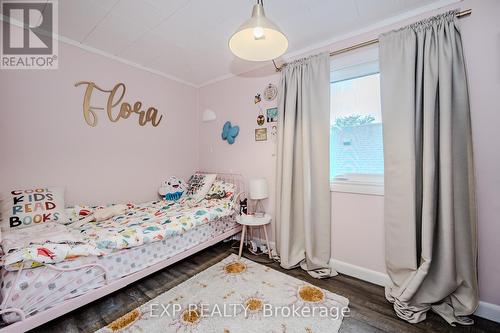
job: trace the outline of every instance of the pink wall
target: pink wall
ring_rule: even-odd
[[[478,214],[479,252],[479,284],[481,300],[500,305],[500,267],[499,263],[500,249],[500,220],[499,216],[500,208],[500,151],[499,147],[500,139],[500,109],[498,96],[500,91],[500,27],[498,15],[500,11],[500,0],[471,0],[464,3],[464,8],[472,8],[473,12],[470,18],[464,19],[462,25],[462,31],[469,79],[476,174],[476,187]]]
[[[276,145],[271,141],[257,143],[254,139],[254,129],[259,127],[256,122],[258,110],[253,101],[255,94],[262,91],[268,83],[278,84],[280,75],[275,73],[271,67],[219,82],[200,88],[199,101],[200,112],[208,108],[216,112],[217,120],[210,123],[201,123],[200,128],[200,165],[202,170],[218,170],[241,173],[248,179],[254,177],[264,177],[268,179],[270,189],[273,190],[275,182]],[[385,272],[384,245],[383,197],[377,196],[332,192],[332,251],[334,259],[381,272]],[[220,139],[220,132],[223,125],[227,120],[240,126],[240,133],[234,145],[229,145]],[[269,212],[274,213],[274,200],[272,192],[270,198],[265,202]],[[277,101],[271,103],[264,103],[263,108],[275,106]],[[361,247],[354,245],[358,243],[365,245]]]
[[[171,175],[187,176],[198,167],[198,133],[197,90],[193,88],[103,57],[60,42],[59,70],[2,70],[0,74],[1,114],[0,136],[1,148],[0,175],[0,190],[39,185],[57,185],[66,187],[67,203],[104,203],[130,201],[139,202],[156,198],[156,190],[160,182]],[[111,124],[103,111],[98,114],[98,126],[93,128],[85,123],[82,113],[84,86],[74,87],[74,83],[81,80],[93,81],[103,88],[110,89],[118,82],[124,82],[127,88],[124,100],[132,103],[138,100],[142,101],[144,107],[156,106],[164,118],[156,129],[149,125],[140,127],[134,115],[127,119]],[[93,98],[94,104],[102,103],[97,93]]]
[[[480,297],[482,301],[500,305],[500,292],[498,256],[500,252],[498,213],[500,209],[500,155],[498,150],[500,114],[497,96],[500,89],[500,27],[497,16],[500,11],[500,0],[466,0],[459,4],[461,9],[473,8],[473,15],[461,20],[462,31],[470,81],[470,85],[477,186],[479,249],[479,271]],[[200,88],[199,96],[200,100],[199,109],[201,113],[206,107],[215,110],[219,119],[214,123],[200,125],[200,165],[204,168],[230,170],[243,173],[246,177],[265,176],[274,184],[274,147],[272,143],[256,143],[253,139],[253,130],[256,126],[255,119],[257,115],[253,102],[253,94],[263,89],[268,82],[278,82],[279,76],[273,73],[272,67],[232,78]],[[385,272],[383,197],[340,193],[332,193],[332,251],[334,259],[380,272]],[[309,53],[316,53],[323,50],[335,50],[376,37],[381,33],[437,13],[437,11],[365,33],[358,36],[334,43],[322,49]],[[242,129],[235,145],[230,146],[219,139],[220,128],[226,119],[237,123]],[[269,208],[274,204],[269,200]]]
[[[371,195],[363,195],[350,193],[332,192],[331,197],[332,221],[332,250],[333,258],[340,261],[365,268],[375,271],[385,273],[385,255],[384,232],[384,200],[383,196]]]
[[[254,97],[257,93],[261,93],[269,83],[277,83],[279,76],[272,71],[266,71],[255,72],[249,77],[241,76],[226,80],[201,88],[199,92],[199,104],[200,112],[208,108],[216,112],[217,119],[209,123],[201,123],[199,147],[200,155],[200,168],[204,170],[211,170],[240,173],[247,179],[259,177],[267,178],[270,190],[274,189],[275,173],[275,145],[272,141],[258,142],[254,141],[254,130],[259,127],[256,122],[259,110],[254,101]],[[231,145],[221,139],[221,132],[223,124],[228,120],[241,128],[235,144]],[[277,105],[277,100],[269,102],[263,100],[260,104],[263,110]],[[273,195],[264,203],[268,211],[272,213],[274,205]]]

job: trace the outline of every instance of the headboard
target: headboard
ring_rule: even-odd
[[[224,173],[204,171],[198,171],[195,173],[204,174],[217,174],[216,180],[222,180],[222,181],[234,184],[236,187],[235,195],[233,200],[236,204],[240,204],[238,200],[241,195],[246,195],[246,190],[245,181],[242,175],[241,174],[229,173]]]

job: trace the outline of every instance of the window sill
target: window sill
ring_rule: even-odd
[[[384,196],[384,186],[383,182],[362,181],[344,180],[335,180],[330,182],[330,188],[331,192],[336,192],[349,193],[369,195]]]

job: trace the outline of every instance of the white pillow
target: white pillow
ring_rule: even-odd
[[[64,189],[55,187],[47,187],[43,188],[18,190],[13,190],[3,195],[2,212],[2,221],[0,225],[3,231],[26,228],[31,226],[49,222],[67,223],[68,219],[65,211],[64,194]]]
[[[197,173],[192,175],[188,182],[188,186],[187,195],[193,199],[196,202],[203,200],[209,191],[217,176],[216,174],[201,174]]]

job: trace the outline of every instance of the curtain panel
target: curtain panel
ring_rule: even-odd
[[[292,268],[299,265],[313,276],[319,278],[332,276],[338,274],[329,265],[331,246],[330,189],[329,185],[330,123],[330,59],[328,54],[322,54],[288,64],[282,71],[278,108],[278,147],[276,183],[276,213],[275,234],[276,246],[282,268]]]
[[[426,318],[426,312],[431,309],[439,314],[450,323],[472,324],[472,320],[465,316],[472,314],[478,306],[476,213],[474,189],[474,175],[468,87],[460,29],[453,11],[380,36],[380,64],[385,170],[385,210],[386,266],[393,285],[386,288],[386,297],[392,303],[398,316],[412,323],[420,322]]]

